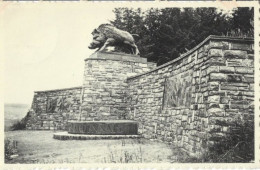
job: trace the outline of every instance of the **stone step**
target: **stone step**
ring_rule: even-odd
[[[53,136],[54,139],[63,140],[93,140],[110,139],[133,139],[140,138],[143,136],[139,135],[95,135],[79,134],[70,134],[67,132],[56,132],[58,133],[54,133]]]
[[[69,121],[68,124],[68,133],[71,134],[78,134],[97,135],[138,135],[138,122],[130,120],[107,120],[103,121]]]

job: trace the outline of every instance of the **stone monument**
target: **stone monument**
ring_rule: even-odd
[[[125,31],[118,29],[115,27],[109,24],[101,24],[99,27],[92,32],[93,37],[93,41],[92,42],[89,46],[90,49],[94,49],[98,48],[97,52],[98,51],[103,51],[109,46],[115,46],[121,52],[125,51],[122,49],[128,49],[132,54],[139,55],[139,51],[135,43],[133,36],[129,33]]]
[[[76,121],[75,120],[69,121],[68,120],[67,127],[68,132],[56,133],[54,134],[54,138],[63,140],[70,139],[96,139],[119,138],[136,138],[140,137],[138,134],[138,123],[135,121],[127,120],[127,93],[128,89],[126,79],[131,76],[146,72],[154,68],[157,64],[148,62],[146,58],[141,58],[139,55],[139,51],[131,34],[125,31],[120,30],[109,24],[102,24],[92,32],[93,40],[89,46],[90,49],[97,49],[97,51],[89,57],[85,59],[85,65],[81,104],[80,109],[80,120]],[[106,50],[110,45],[120,51],[114,52],[107,52]],[[126,54],[127,50],[130,54]]]

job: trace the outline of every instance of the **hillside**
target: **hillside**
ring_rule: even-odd
[[[11,104],[9,103],[4,105],[4,116],[5,122],[4,122],[5,127],[5,131],[9,130],[10,126],[14,123],[20,120],[25,116],[28,111],[30,107],[29,105],[25,104],[16,104],[18,103],[14,104],[13,103]]]

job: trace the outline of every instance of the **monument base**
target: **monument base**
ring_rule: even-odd
[[[126,120],[108,120],[104,121],[69,121],[68,124],[68,133],[71,134],[77,134],[96,135],[137,135],[138,133],[138,124],[136,121]]]
[[[134,139],[141,138],[141,135],[93,135],[77,134],[70,134],[67,132],[57,132],[59,133],[54,133],[53,137],[54,139],[63,140],[93,140],[110,139]]]
[[[96,52],[89,57],[85,59],[84,79],[83,84],[83,92],[81,108],[81,116],[82,120],[118,120],[127,118],[127,107],[128,103],[127,99],[128,85],[126,81],[128,77],[143,73],[151,70],[156,67],[156,63],[147,62],[146,58],[137,57],[133,55],[111,52]]]
[[[69,121],[68,124],[68,132],[60,132],[54,133],[53,137],[54,139],[63,140],[89,140],[110,139],[141,138],[141,135],[138,135],[138,124],[136,121],[128,120],[108,120],[104,121]]]

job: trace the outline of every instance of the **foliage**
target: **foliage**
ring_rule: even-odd
[[[121,149],[119,152],[116,150],[112,149],[110,145],[107,145],[107,147],[109,151],[109,155],[103,158],[103,162],[106,163],[141,163],[144,161],[143,154],[143,149],[140,145],[137,150],[129,151],[126,147],[125,149],[126,143],[124,139],[122,140],[121,141]],[[143,145],[143,141],[139,139],[137,139],[137,143],[142,143]],[[130,144],[132,144],[132,145],[136,145],[135,144],[134,142]],[[157,162],[159,161],[157,156]]]
[[[252,162],[254,159],[254,122],[246,121],[240,121],[238,122],[233,122],[232,124],[233,128],[231,128],[229,133],[225,136],[223,136],[207,139],[207,141],[215,141],[215,143],[211,145],[208,144],[208,150],[200,157],[191,157],[189,156],[179,149],[179,151],[175,149],[177,151],[176,153],[178,160],[176,161],[180,162],[199,163],[205,162],[234,163],[234,162],[241,163]],[[218,124],[223,124],[222,122],[218,122]]]
[[[5,139],[4,142],[5,159],[6,161],[11,159],[11,156],[17,153],[17,149],[16,148],[17,142],[15,141],[13,141],[9,139]]]
[[[222,35],[233,36],[240,35],[253,36],[253,8],[237,8],[230,12],[224,12],[214,8],[162,8],[164,9],[153,8],[143,11],[139,8],[138,9],[128,8],[117,8],[113,11],[115,14],[115,20],[111,21],[112,24],[118,28],[125,30],[131,33],[135,36],[137,46],[138,46],[142,57],[148,58],[148,60],[158,63],[160,65],[176,58],[181,54],[186,52],[194,47],[210,35]]]
[[[252,121],[246,121],[242,120],[238,122],[233,122],[234,126],[231,127],[229,134],[224,137],[222,137],[216,142],[211,146],[209,147],[209,151],[206,157],[206,161],[219,162],[249,162],[254,160],[254,122]]]
[[[29,119],[30,115],[30,112],[27,113],[27,114],[22,120],[18,121],[12,125],[10,129],[11,131],[18,130],[22,130],[26,129],[26,124]]]
[[[10,130],[12,131],[17,130],[22,130],[26,129],[26,125],[25,122],[21,121],[18,121],[12,125]]]

